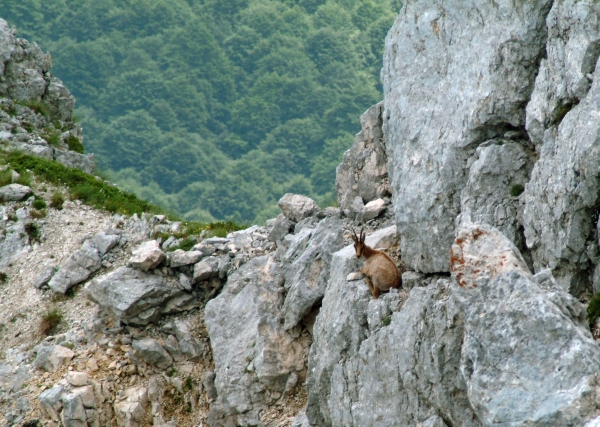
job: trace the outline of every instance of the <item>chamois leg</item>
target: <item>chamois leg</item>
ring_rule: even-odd
[[[374,298],[377,299],[379,295],[379,289],[374,286],[370,277],[365,276],[365,280],[368,286],[371,291]]]

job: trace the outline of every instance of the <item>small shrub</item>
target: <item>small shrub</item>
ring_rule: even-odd
[[[18,220],[18,216],[17,218],[16,214],[12,213],[8,215],[8,219],[13,222],[17,222]]]
[[[30,213],[30,217],[35,219],[39,219],[44,218],[47,216],[47,211],[46,209],[43,209],[39,210],[32,210]]]
[[[0,284],[4,284],[6,283],[8,279],[8,275],[4,272],[0,272]]]
[[[510,194],[512,197],[516,197],[522,194],[524,190],[524,186],[520,184],[515,184],[517,185],[513,185],[510,190]]]
[[[171,367],[166,373],[167,376],[170,377],[171,377],[177,373],[177,369],[173,367]]]
[[[79,153],[83,154],[84,152],[84,147],[79,138],[71,134],[70,134],[68,138],[67,138],[65,142],[66,142],[69,148],[69,150]]]
[[[49,145],[55,146],[59,146],[61,142],[61,133],[52,128],[45,128],[43,133],[41,135],[42,138],[47,141]]]
[[[32,242],[35,241],[40,241],[41,233],[38,224],[34,222],[28,222],[30,223],[26,223],[24,227],[27,234]]]
[[[11,184],[12,180],[12,172],[11,168],[6,170],[0,172],[0,187]]]
[[[182,249],[183,250],[188,251],[196,244],[196,240],[192,237],[187,237],[189,238],[186,238],[177,245],[172,246],[168,248],[168,251],[173,251],[178,249]]]
[[[600,316],[600,293],[596,293],[591,299],[588,305],[587,312],[587,320],[592,327]]]
[[[185,380],[184,385],[184,389],[190,391],[193,389],[193,382],[192,378],[188,376]]]
[[[25,106],[29,108],[36,113],[46,117],[50,117],[50,110],[47,105],[40,101],[34,100],[27,100],[25,101],[19,100],[14,103]]]
[[[32,205],[35,209],[39,210],[43,209],[47,207],[47,205],[44,199],[40,198],[36,198],[33,203]]]
[[[65,201],[61,193],[59,192],[54,192],[51,197],[51,199],[50,206],[58,210],[62,210],[63,209],[63,205]]]
[[[392,320],[391,316],[389,316],[385,317],[382,321],[382,324],[385,326],[389,326],[391,324],[391,320]]]
[[[16,181],[16,183],[27,186],[31,186],[32,180],[32,175],[29,171],[25,170],[21,172],[20,171],[20,176]]]
[[[55,308],[46,312],[42,318],[40,325],[40,331],[42,334],[47,336],[52,334],[56,329],[62,321],[63,317],[62,313],[59,309]]]
[[[76,294],[76,287],[72,286],[73,287],[68,288],[64,295],[66,299],[72,299]]]

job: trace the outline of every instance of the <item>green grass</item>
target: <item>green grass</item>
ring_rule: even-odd
[[[591,299],[588,305],[587,312],[587,319],[590,325],[593,326],[600,315],[600,293],[596,293]]]
[[[39,210],[43,209],[47,207],[47,205],[44,199],[36,197],[32,205],[35,209]]]
[[[83,154],[84,152],[84,147],[79,138],[71,134],[70,134],[68,138],[67,138],[65,142],[66,142],[69,148],[69,150],[79,153]]]
[[[25,100],[27,101],[19,100],[15,100],[15,104],[23,105],[29,108],[36,113],[41,115],[48,118],[51,114],[49,107],[41,101],[33,100]]]
[[[163,213],[162,209],[138,198],[134,195],[123,191],[115,187],[111,186],[80,170],[66,167],[53,161],[17,152],[0,153],[0,160],[4,157],[5,161],[14,169],[23,176],[29,170],[40,180],[58,185],[63,185],[67,187],[72,199],[78,199],[87,204],[97,208],[130,215],[136,213],[141,214],[142,212]],[[51,206],[58,208],[53,194]]]
[[[510,190],[510,194],[512,197],[516,197],[522,194],[524,190],[524,186],[520,184],[515,184],[517,185],[513,185]]]
[[[32,174],[40,181],[64,186],[68,189],[70,199],[75,200],[80,200],[84,203],[99,209],[104,209],[110,212],[128,215],[136,214],[140,215],[144,212],[167,215],[171,220],[177,220],[177,218],[163,209],[139,198],[133,194],[123,191],[75,168],[69,168],[53,161],[18,152],[0,152],[0,164],[5,163],[22,175],[19,181],[31,183]],[[195,236],[205,231],[205,237],[225,237],[229,233],[247,228],[232,221],[222,221],[211,223],[184,221],[182,231],[175,233],[158,233],[154,236],[166,238],[172,235],[177,238],[186,239],[178,246],[183,249],[188,250],[197,242],[190,236]],[[50,207],[61,210],[64,202],[64,196],[59,192],[54,192],[51,197]]]
[[[49,145],[54,146],[59,146],[61,142],[61,133],[54,128],[52,127],[46,127],[41,134],[41,137],[48,142]]]
[[[391,320],[392,320],[391,316],[389,316],[385,317],[382,321],[382,324],[385,326],[389,326],[391,324]]]
[[[59,309],[55,308],[46,312],[43,316],[40,323],[40,332],[44,335],[51,335],[56,329],[63,320],[63,314]]]
[[[11,184],[12,180],[12,170],[8,169],[1,172],[0,173],[0,187],[2,187]]]

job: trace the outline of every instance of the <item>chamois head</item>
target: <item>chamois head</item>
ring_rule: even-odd
[[[354,246],[356,253],[357,258],[360,258],[366,245],[365,243],[365,239],[366,235],[365,235],[363,230],[360,231],[360,236],[357,236],[356,232],[352,229],[351,229],[353,234],[352,238],[354,242]]]

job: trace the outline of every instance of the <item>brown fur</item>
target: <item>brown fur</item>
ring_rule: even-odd
[[[370,289],[374,298],[378,298],[380,291],[387,291],[391,288],[399,288],[402,284],[401,276],[395,263],[388,255],[380,251],[376,250],[365,244],[365,236],[361,230],[359,238],[353,230],[354,247],[358,258],[363,256],[366,260],[364,265],[360,272],[364,274],[366,282]]]

